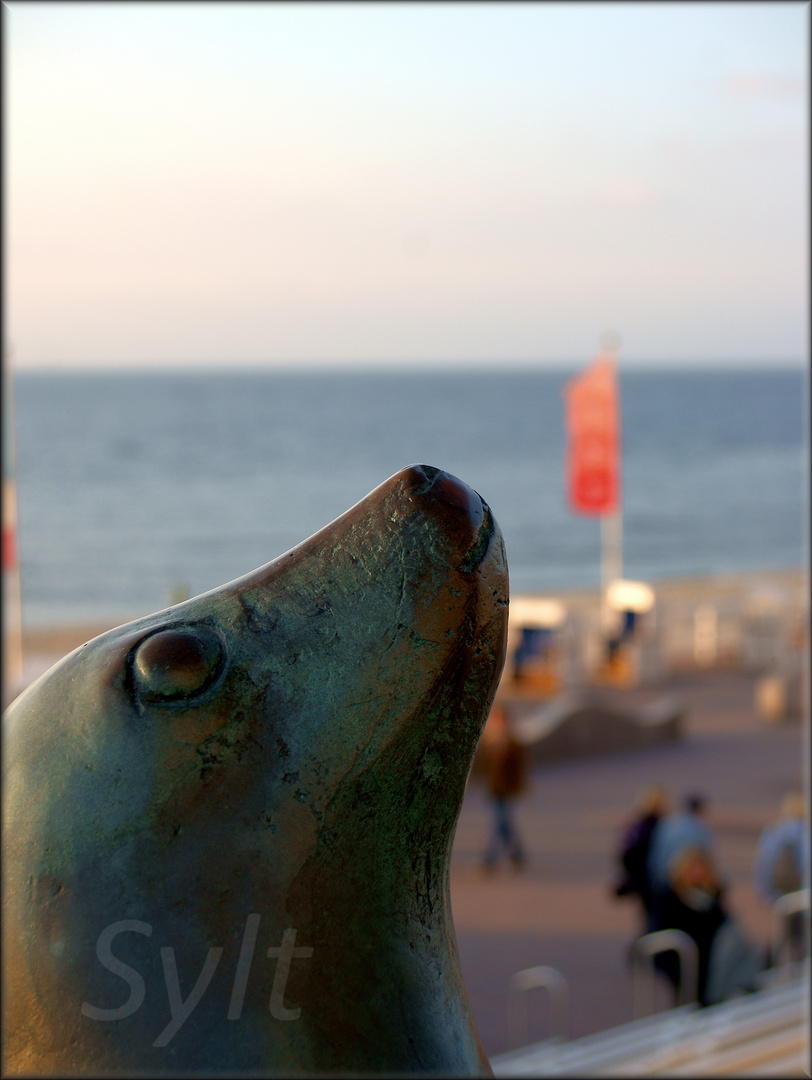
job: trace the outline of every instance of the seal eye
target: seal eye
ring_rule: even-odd
[[[134,656],[133,667],[136,687],[141,697],[149,701],[165,702],[187,699],[200,694],[213,683],[222,669],[224,661],[224,651],[221,641],[214,632],[205,627],[164,630],[151,635],[138,646]]]

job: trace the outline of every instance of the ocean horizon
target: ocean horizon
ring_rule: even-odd
[[[193,596],[248,572],[297,545],[405,465],[426,462],[459,476],[488,502],[504,534],[513,593],[597,587],[600,577],[600,521],[569,510],[564,482],[565,434],[562,390],[586,365],[539,367],[506,364],[502,367],[300,366],[99,371],[17,371],[14,378],[18,528],[24,624],[30,626],[134,617],[165,607],[179,585]],[[807,563],[807,457],[806,371],[797,365],[687,367],[620,364],[624,577],[651,580],[798,567]]]

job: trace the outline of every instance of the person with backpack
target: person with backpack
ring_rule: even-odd
[[[806,818],[805,800],[799,792],[789,792],[782,801],[778,821],[764,830],[758,843],[753,872],[755,887],[767,904],[772,905],[781,897],[809,886],[809,836]],[[803,955],[807,950],[804,940],[805,934],[805,913],[799,912],[791,918],[789,933],[793,955]]]
[[[780,897],[803,888],[807,882],[809,844],[803,796],[796,792],[789,792],[782,801],[779,820],[764,830],[759,840],[754,867],[754,879],[756,887],[764,899],[771,904]]]

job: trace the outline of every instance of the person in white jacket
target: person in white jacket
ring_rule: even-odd
[[[774,905],[780,898],[809,886],[809,832],[806,817],[806,805],[803,796],[797,792],[789,792],[782,801],[778,820],[763,831],[759,840],[754,863],[753,876],[756,889],[767,904]],[[789,916],[787,931],[791,957],[799,959],[809,953],[808,911],[797,911]]]
[[[798,792],[789,792],[782,801],[779,819],[762,832],[758,845],[754,866],[754,882],[758,891],[767,902],[772,904],[782,896],[808,886],[809,880],[809,840],[807,824],[805,818],[805,800]]]

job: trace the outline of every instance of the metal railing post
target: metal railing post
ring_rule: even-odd
[[[653,1011],[654,1001],[654,957],[664,952],[674,951],[678,954],[680,963],[679,989],[677,1003],[684,1004],[698,1001],[698,949],[692,938],[681,930],[667,929],[643,935],[634,943],[632,958],[632,992],[633,1014],[635,1020]]]
[[[790,975],[789,968],[793,960],[792,917],[803,912],[808,913],[804,925],[803,953],[808,953],[810,890],[807,888],[783,895],[773,905],[772,965],[777,972],[786,969],[785,974]]]
[[[528,992],[536,987],[548,990],[550,1003],[550,1025],[552,1036],[566,1040],[569,1036],[569,989],[565,978],[552,966],[537,966],[522,970],[513,975],[510,981],[509,1034],[510,1045],[515,1048],[527,1044],[529,1037],[528,1006]]]

